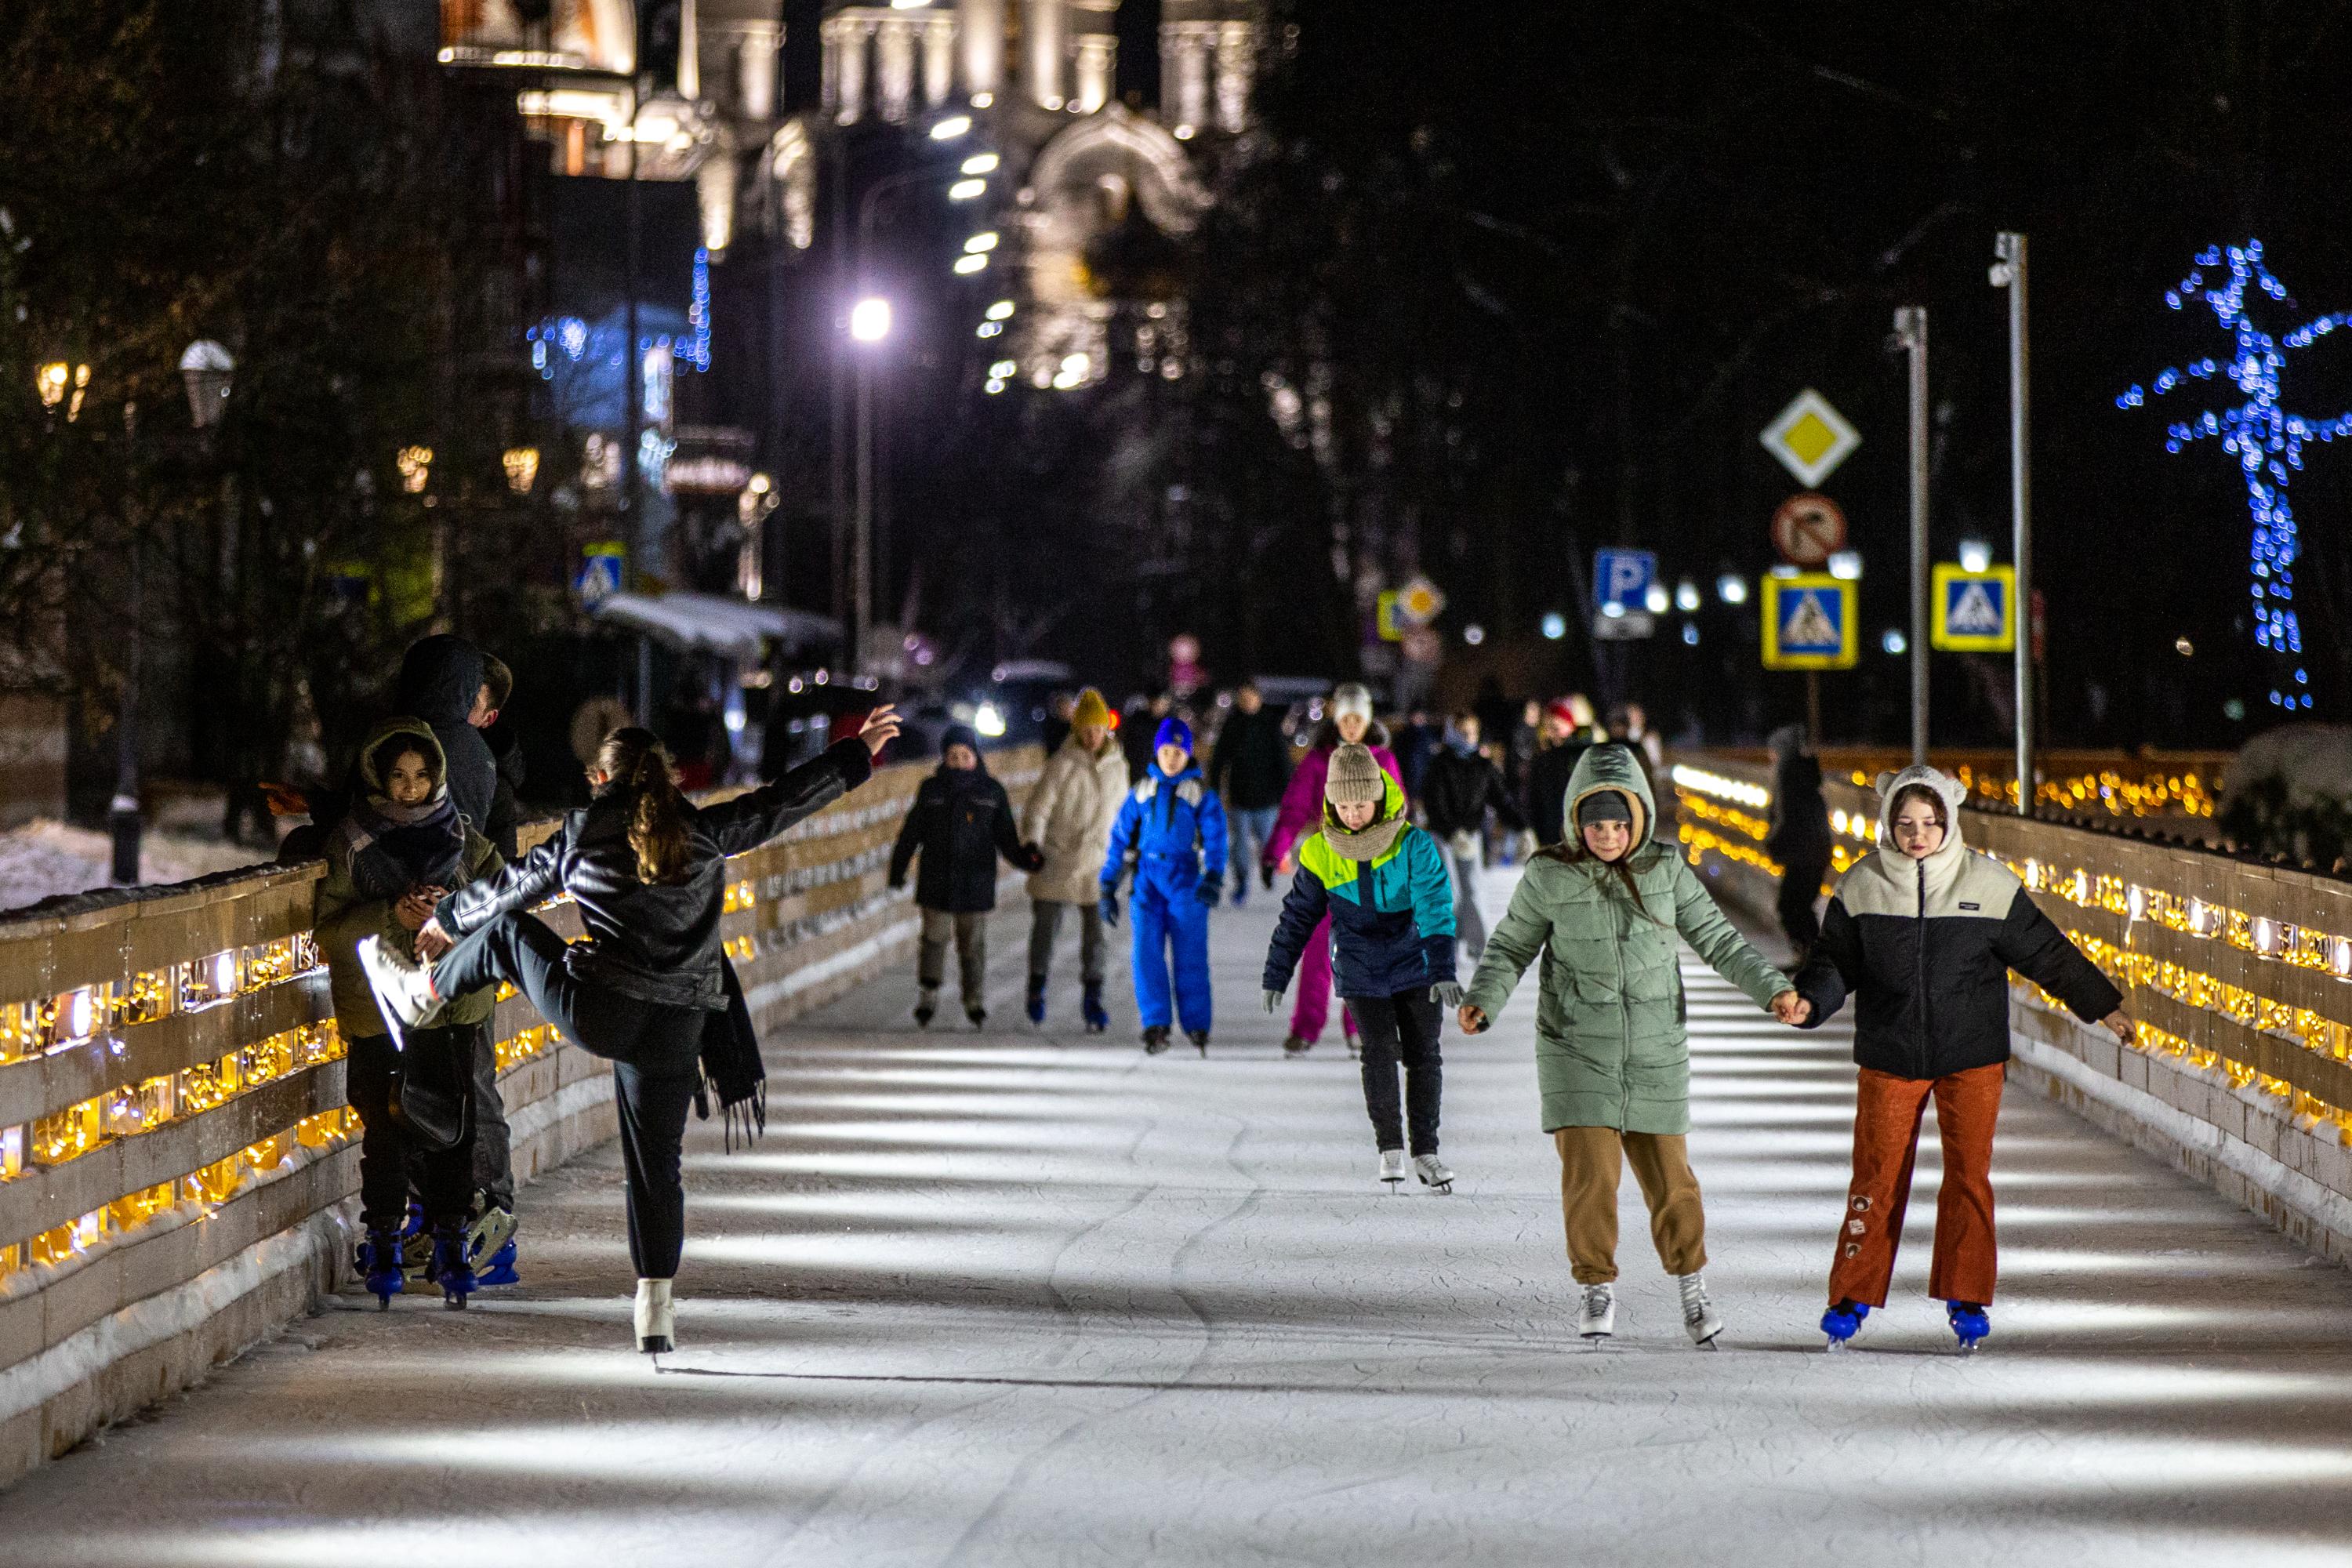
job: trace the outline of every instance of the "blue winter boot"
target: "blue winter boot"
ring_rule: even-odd
[[[1990,1332],[1989,1314],[1983,1305],[1972,1302],[1951,1301],[1947,1303],[1948,1321],[1956,1336],[1959,1353],[1971,1354]]]
[[[1033,1026],[1042,1026],[1046,1016],[1045,996],[1046,976],[1033,974],[1029,978],[1026,1004],[1026,1016]]]
[[[1082,1016],[1087,1032],[1098,1034],[1107,1031],[1110,1021],[1103,1004],[1103,984],[1099,981],[1085,982],[1082,1001]]]
[[[1871,1310],[1870,1307],[1847,1300],[1843,1300],[1828,1307],[1821,1320],[1820,1327],[1827,1337],[1827,1351],[1837,1352],[1844,1350]]]

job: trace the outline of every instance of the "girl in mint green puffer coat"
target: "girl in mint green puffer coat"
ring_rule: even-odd
[[[1797,994],[1782,974],[1740,936],[1722,914],[1676,848],[1654,839],[1655,807],[1643,767],[1623,745],[1595,746],[1577,763],[1566,797],[1569,841],[1532,859],[1469,985],[1459,1019],[1467,1033],[1482,1032],[1503,1007],[1528,966],[1540,958],[1537,1052],[1544,1129],[1553,1136],[1562,1168],[1563,1213],[1573,1276],[1584,1289],[1580,1332],[1595,1341],[1613,1331],[1617,1192],[1622,1164],[1630,1161],[1643,1191],[1660,1258],[1680,1286],[1686,1330],[1696,1343],[1710,1346],[1723,1327],[1706,1296],[1703,1199],[1687,1158],[1689,1065],[1678,950],[1683,942],[1762,1007],[1792,1023]]]

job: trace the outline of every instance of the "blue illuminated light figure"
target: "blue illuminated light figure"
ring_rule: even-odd
[[[2252,595],[2256,642],[2291,673],[2267,694],[2272,704],[2292,710],[2312,709],[2294,598],[2294,570],[2300,550],[2288,493],[2291,475],[2303,468],[2304,442],[2352,437],[2352,412],[2320,420],[2287,412],[2282,405],[2281,380],[2286,351],[2305,349],[2320,338],[2352,321],[2352,311],[2321,315],[2275,336],[2256,325],[2248,312],[2249,286],[2291,308],[2291,296],[2265,265],[2261,242],[2250,239],[2243,246],[2210,247],[2196,258],[2196,268],[2164,297],[2168,307],[2179,310],[2200,300],[2232,337],[2236,353],[2226,363],[2210,357],[2162,372],[2152,384],[2155,395],[2166,395],[2188,381],[2226,376],[2246,398],[2234,407],[2211,410],[2167,425],[2167,450],[2177,454],[2191,442],[2219,437],[2223,450],[2236,457],[2245,480],[2252,520]],[[2120,408],[2142,407],[2150,393],[2136,384],[2116,400]],[[2208,271],[2227,266],[2228,279],[2209,281]]]

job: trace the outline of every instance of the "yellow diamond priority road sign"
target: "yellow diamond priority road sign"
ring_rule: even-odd
[[[1809,387],[1790,402],[1760,434],[1761,445],[1803,485],[1815,488],[1861,444],[1860,435],[1827,400]]]

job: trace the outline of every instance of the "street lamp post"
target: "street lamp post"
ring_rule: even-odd
[[[851,574],[852,580],[849,665],[853,680],[864,674],[872,613],[872,557],[874,467],[874,426],[873,414],[875,359],[892,329],[892,307],[887,299],[872,295],[859,300],[850,310],[850,335],[856,344],[856,450]]]
[[[2013,582],[2015,753],[2019,814],[2031,816],[2035,805],[2037,778],[2034,764],[2032,639],[2031,627],[2032,584],[2032,542],[2030,487],[2027,236],[2004,230],[1996,236],[1997,261],[1990,270],[1991,284],[2009,289],[2009,340],[2011,364],[2011,479],[2013,527]]]
[[[1895,345],[1906,352],[1909,412],[1911,647],[1912,758],[1915,766],[1927,763],[1929,736],[1929,609],[1927,333],[1927,313],[1924,306],[1898,308],[1894,318]]]

